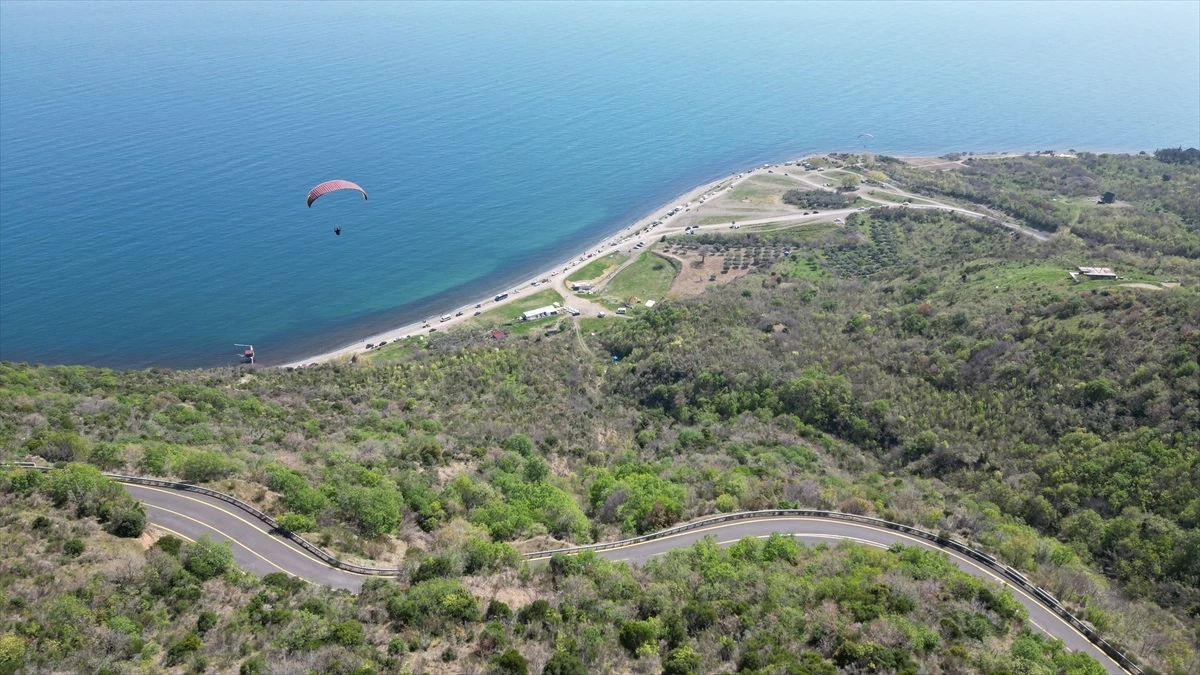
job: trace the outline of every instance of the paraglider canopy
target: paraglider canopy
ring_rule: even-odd
[[[306,201],[307,206],[311,207],[312,203],[324,194],[335,191],[348,189],[357,191],[362,194],[365,201],[367,198],[367,194],[361,187],[352,182],[344,180],[332,180],[320,184],[315,187],[308,193]]]
[[[873,135],[869,133],[862,133],[858,135],[858,138],[868,137],[872,139],[874,139]]]

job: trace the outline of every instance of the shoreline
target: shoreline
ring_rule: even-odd
[[[434,311],[428,320],[419,320],[377,332],[338,347],[289,362],[262,367],[290,369],[320,365],[371,351],[366,346],[414,337],[423,337],[431,332],[430,328],[441,330],[453,328],[473,318],[474,311],[487,311],[515,301],[521,293],[530,290],[532,281],[552,276],[556,270],[565,276],[577,265],[586,264],[590,252],[594,257],[613,249],[619,250],[624,243],[634,245],[641,239],[654,239],[670,227],[671,222],[665,220],[658,226],[652,224],[660,215],[678,205],[693,201],[729,181],[730,186],[759,173],[764,165],[756,165],[748,170],[735,170],[724,176],[695,187],[667,201],[632,223],[609,233],[569,257],[529,275],[527,279],[510,285],[497,287],[492,294],[458,305]],[[963,155],[982,159],[1023,156],[1036,151],[1004,151],[1000,152],[974,152]],[[846,153],[873,152],[867,148],[856,151],[805,152],[796,158],[775,160],[763,163],[775,165],[804,158]],[[894,155],[903,161],[918,159],[940,159],[939,155]],[[498,294],[508,294],[506,298],[498,302],[493,299]],[[439,316],[450,316],[449,321],[438,321]],[[635,237],[644,231],[644,237]],[[555,286],[552,281],[546,288]],[[454,316],[461,311],[462,316]]]
[[[740,172],[745,179],[762,167],[757,166],[749,171],[736,171],[693,188],[659,206],[634,222],[608,234],[567,258],[531,274],[528,279],[496,290],[494,294],[435,312],[430,321],[419,320],[397,327],[381,331],[336,348],[300,359],[281,364],[265,366],[271,368],[296,368],[320,365],[369,351],[365,345],[411,337],[428,335],[430,327],[440,330],[451,328],[471,319],[474,311],[488,311],[517,300],[520,293],[530,290],[532,281],[551,276],[553,272],[569,273],[570,269],[585,262],[589,253],[595,256],[613,249],[618,249],[623,242],[637,243],[633,239],[637,233],[647,230],[646,236],[657,236],[667,221],[657,226],[651,225],[663,213],[681,204],[693,201],[727,182],[736,182]],[[451,319],[445,322],[437,321],[436,315],[450,315]],[[498,302],[494,300],[495,295],[507,293],[508,297]],[[803,157],[816,156],[821,153],[808,153]],[[452,316],[461,310],[463,316]]]

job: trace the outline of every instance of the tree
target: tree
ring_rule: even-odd
[[[543,458],[539,456],[533,455],[526,460],[524,468],[524,476],[526,481],[533,483],[544,481],[550,474],[550,467],[548,462]]]
[[[857,189],[860,183],[860,179],[858,175],[850,173],[843,173],[839,180],[839,189],[843,191],[853,191]]]
[[[587,675],[587,669],[581,660],[575,655],[565,651],[557,651],[547,662],[542,672],[542,675]]]
[[[869,181],[880,184],[887,182],[889,178],[887,174],[877,170],[866,171],[864,175]]]
[[[663,665],[663,675],[694,675],[701,672],[701,656],[691,645],[684,645],[671,651],[667,655]]]
[[[206,534],[199,537],[187,547],[184,553],[184,568],[203,581],[225,574],[233,565],[233,554],[229,542],[216,542]]]
[[[124,448],[120,445],[116,443],[104,442],[97,442],[93,447],[88,456],[87,462],[92,464],[103,470],[109,470],[124,466]]]
[[[105,527],[106,531],[117,537],[130,538],[140,537],[144,530],[147,521],[143,506],[138,502],[130,500],[128,502],[112,508],[108,517],[108,521]]]
[[[196,451],[187,455],[180,464],[178,473],[186,482],[206,482],[223,478],[233,473],[236,468],[233,463],[220,453],[208,451]]]
[[[342,511],[347,517],[357,521],[359,531],[364,537],[375,538],[394,531],[400,521],[399,499],[394,490],[384,487],[369,488],[360,486],[345,488],[344,494],[340,500]]]
[[[88,465],[72,463],[61,469],[51,472],[47,486],[47,490],[55,504],[61,507],[70,504],[83,506],[93,501],[102,490],[107,480],[96,467]]]
[[[493,659],[493,664],[499,672],[508,675],[528,675],[528,662],[519,652],[514,649],[508,649]]]
[[[38,454],[48,461],[53,462],[69,462],[83,459],[88,452],[88,442],[74,432],[64,430],[36,435],[26,443],[26,448],[32,454]]]
[[[26,646],[25,641],[20,637],[10,632],[0,636],[0,675],[14,675],[25,663]]]
[[[336,623],[332,626],[330,635],[333,642],[348,647],[356,647],[365,644],[365,632],[361,623],[353,619],[350,619]]]
[[[526,434],[514,434],[503,441],[501,445],[504,449],[514,452],[526,457],[530,455],[534,448],[532,441]]]
[[[632,655],[636,655],[639,649],[644,645],[658,640],[657,624],[652,619],[643,621],[630,621],[621,626],[619,633],[619,640],[622,646]]]

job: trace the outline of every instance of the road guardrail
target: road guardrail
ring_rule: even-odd
[[[852,522],[913,535],[971,558],[1025,591],[1088,639],[1094,645],[1133,675],[1143,675],[1144,671],[1130,658],[1098,634],[1094,627],[1071,614],[1053,595],[1028,581],[1021,573],[990,555],[976,550],[957,540],[919,528],[872,517],[832,511],[801,509],[776,509],[730,513],[694,521],[648,534],[616,541],[532,552],[521,554],[527,560],[541,560],[557,555],[568,555],[626,547],[719,524],[743,520],[785,517],[805,517]],[[309,554],[332,567],[357,574],[376,576],[400,576],[404,569],[371,567],[343,561],[297,534],[282,527],[277,520],[253,506],[233,496],[195,484],[138,476],[104,473],[106,477],[124,483],[197,493],[234,505],[268,525],[273,533],[292,542]],[[55,468],[28,462],[5,462],[8,466],[45,471]]]

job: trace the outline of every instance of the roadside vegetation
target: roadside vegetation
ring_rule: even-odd
[[[1044,243],[984,221],[933,210],[879,208],[853,214],[843,226],[671,237],[670,246],[762,252],[746,276],[692,298],[664,300],[675,269],[651,252],[618,273],[605,291],[661,300],[635,319],[590,322],[585,335],[516,335],[499,344],[479,325],[403,345],[389,360],[294,370],[126,371],[0,363],[0,453],[11,459],[40,458],[63,467],[46,477],[19,470],[0,476],[1,650],[39,669],[125,672],[149,664],[180,669],[242,668],[244,672],[364,672],[421,671],[571,672],[625,670],[637,672],[1021,672],[1096,673],[1097,664],[1031,634],[1019,606],[992,587],[961,576],[937,553],[801,546],[780,538],[681,550],[641,570],[581,556],[527,569],[513,552],[613,539],[716,513],[745,509],[806,507],[873,515],[961,537],[1014,566],[1159,673],[1195,673],[1200,589],[1200,255],[1186,244],[1197,234],[1195,186],[1189,203],[1171,183],[1195,181],[1200,168],[1139,155],[973,160],[967,169],[928,173],[882,158],[858,159],[908,189],[975,197],[1015,218],[1031,203],[1068,204],[1077,217]],[[133,510],[96,477],[96,469],[180,478],[236,493],[348,557],[385,560],[405,549],[406,579],[373,582],[356,597],[227,569],[204,580],[188,567],[188,544],[141,547],[114,536],[112,514]],[[1080,265],[1114,267],[1123,280],[1074,283],[1066,274]],[[1116,205],[1083,204],[1083,188],[1063,176],[1093,176],[1089,194],[1117,193]],[[65,475],[96,486],[60,501],[51,487]],[[206,610],[217,618],[203,633],[196,623]]]

